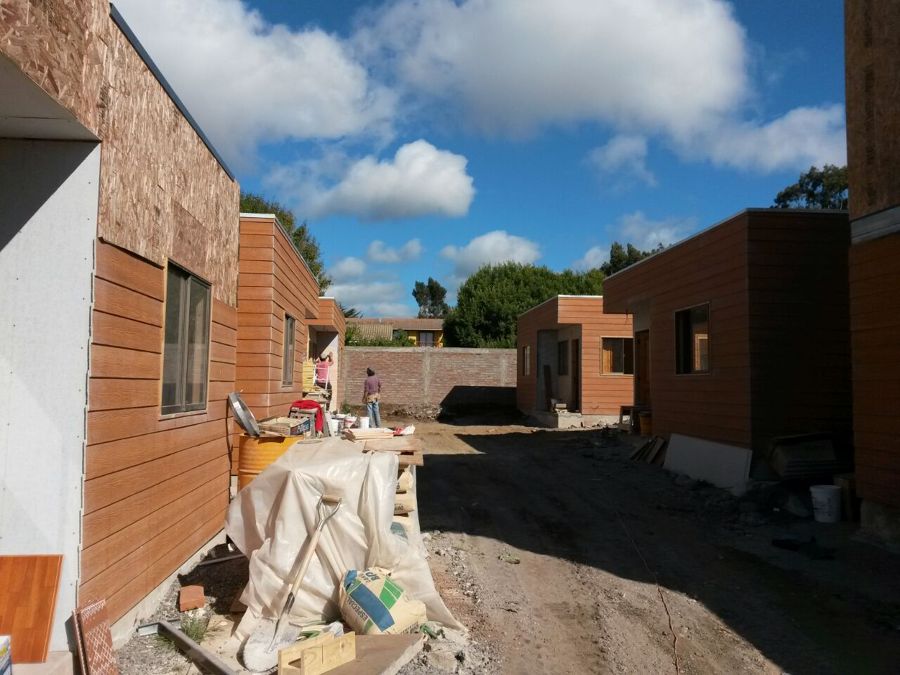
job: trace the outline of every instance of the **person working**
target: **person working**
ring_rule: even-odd
[[[367,367],[367,377],[364,382],[363,402],[366,404],[369,416],[371,420],[371,425],[376,428],[381,426],[379,403],[382,386],[381,380],[377,377],[373,369]]]
[[[315,367],[315,385],[328,389],[332,386],[329,377],[333,359],[330,351],[327,355],[325,354],[320,355]]]

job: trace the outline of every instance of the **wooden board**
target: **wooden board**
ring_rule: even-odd
[[[424,634],[414,634],[410,635],[357,635],[356,640],[356,660],[330,671],[330,675],[395,675],[399,670],[413,659],[422,649],[425,639]]]
[[[0,634],[11,635],[12,664],[46,662],[62,563],[62,555],[29,555],[25,556],[0,556]]]
[[[356,441],[378,439],[390,439],[394,438],[392,429],[373,429],[349,429],[344,432],[345,437],[352,441]]]
[[[352,632],[338,638],[328,633],[301,642],[279,652],[278,667],[278,675],[320,675],[331,671],[339,666],[352,662],[356,657],[356,634]]]
[[[118,675],[119,671],[113,645],[108,617],[104,600],[99,600],[77,609],[73,614],[73,621],[77,644],[81,671],[82,675]]]
[[[365,451],[371,451],[375,450],[382,451],[409,452],[422,452],[424,449],[424,443],[421,439],[414,436],[397,436],[390,438],[365,440]]]

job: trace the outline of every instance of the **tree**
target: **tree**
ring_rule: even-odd
[[[337,303],[338,307],[342,313],[345,318],[363,318],[363,313],[356,308],[352,307],[348,307],[339,302]]]
[[[630,243],[625,246],[616,241],[611,245],[609,260],[601,265],[600,269],[606,276],[610,276],[623,269],[657,252],[661,251],[664,247],[661,243],[655,248],[648,251],[644,251],[640,250]]]
[[[459,289],[457,305],[444,319],[445,342],[450,346],[471,347],[515,347],[517,320],[520,314],[556,295],[563,294],[601,294],[604,274],[597,269],[579,273],[568,270],[558,273],[547,268],[510,262],[494,266],[483,267],[465,281]]]
[[[847,209],[849,192],[847,166],[840,167],[826,163],[821,170],[814,166],[800,175],[798,182],[788,186],[779,192],[774,200],[774,206],[781,208],[820,209]]]
[[[331,279],[326,274],[319,245],[305,221],[297,227],[294,214],[286,207],[279,203],[255,194],[242,192],[240,199],[240,211],[247,213],[274,213],[290,237],[295,248],[307,263],[320,288],[320,292],[324,292],[331,284]]]
[[[413,289],[412,294],[419,307],[418,318],[443,318],[449,312],[449,308],[445,301],[447,291],[440,283],[430,276],[426,282],[416,281]]]

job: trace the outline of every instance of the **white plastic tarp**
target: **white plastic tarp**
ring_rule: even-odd
[[[315,529],[319,499],[323,493],[342,498],[342,505],[323,530],[316,550],[296,597],[291,615],[302,620],[333,620],[340,617],[338,586],[346,571],[378,567],[390,570],[392,578],[414,598],[426,604],[428,619],[462,630],[436,591],[417,530],[408,543],[391,532],[399,460],[394,453],[382,452],[362,453],[359,445],[340,438],[298,442],[240,492],[229,507],[225,532],[250,560],[248,583],[240,600],[250,609],[238,632],[248,633],[259,617],[276,618],[282,607],[290,585],[289,573],[308,537]]]

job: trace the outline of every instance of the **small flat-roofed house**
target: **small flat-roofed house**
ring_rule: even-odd
[[[676,434],[755,452],[754,461],[765,455],[774,437],[811,432],[831,433],[841,448],[848,450],[851,430],[850,361],[847,267],[849,231],[846,211],[749,209],[611,276],[604,281],[605,312],[630,314],[634,318],[635,405],[650,409],[654,434]]]
[[[523,313],[518,319],[517,336],[517,407],[547,426],[585,426],[618,420],[623,406],[631,406],[633,393],[633,342],[631,318],[623,314],[604,314],[604,297],[559,295]],[[556,413],[554,403],[564,407],[564,412]]]
[[[347,320],[347,324],[356,328],[361,338],[368,340],[390,341],[400,331],[405,333],[411,345],[421,347],[443,347],[443,319],[435,318],[385,317],[383,318],[351,318]]]

